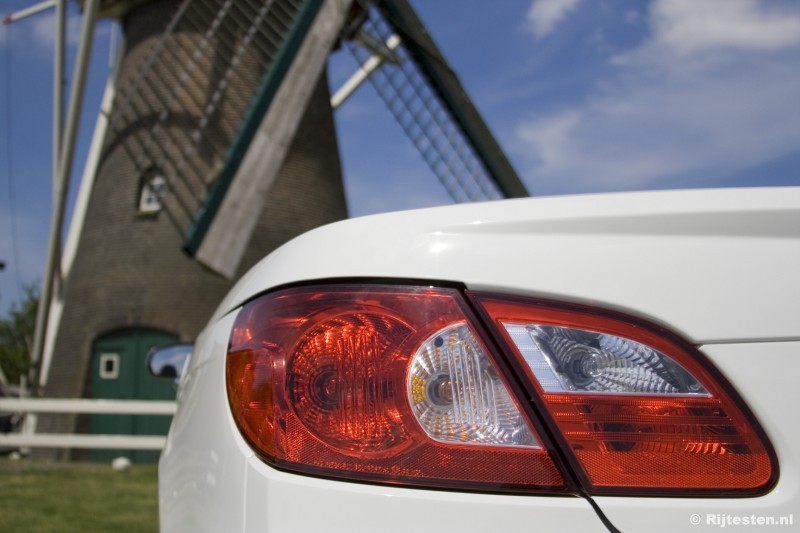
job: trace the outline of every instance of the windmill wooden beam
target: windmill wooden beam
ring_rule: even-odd
[[[228,278],[233,277],[248,243],[271,186],[281,166],[307,104],[310,95],[324,69],[328,57],[347,15],[350,2],[337,0],[313,0],[306,3],[274,66],[267,74],[264,93],[261,98],[264,103],[263,119],[257,129],[242,142],[245,151],[240,161],[229,162],[223,170],[216,189],[211,193],[208,203],[191,229],[184,247],[202,264]]]
[[[429,81],[470,141],[503,195],[508,198],[527,197],[529,193],[461,84],[456,74],[445,59],[416,13],[406,0],[380,0],[376,3],[383,12]]]

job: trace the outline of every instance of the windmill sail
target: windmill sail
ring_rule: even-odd
[[[407,0],[377,0],[366,5],[359,25],[350,32],[346,46],[361,65],[375,52],[375,44],[391,43],[390,60],[383,62],[370,78],[372,84],[406,134],[454,201],[461,202],[528,196],[528,192],[471,101],[462,85]]]

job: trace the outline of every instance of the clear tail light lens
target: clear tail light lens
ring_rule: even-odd
[[[457,290],[371,286],[320,286],[282,290],[256,299],[239,312],[231,339],[227,362],[227,388],[233,416],[243,435],[264,459],[278,468],[332,477],[468,489],[563,492],[570,490],[532,422],[509,389],[509,382],[499,370],[493,354],[472,326],[476,321]]]
[[[720,375],[711,369],[699,352],[668,332],[644,322],[613,313],[548,302],[475,294],[471,295],[517,360],[521,373],[527,375],[533,396],[547,416],[557,438],[571,455],[576,472],[590,493],[685,493],[742,494],[764,492],[775,483],[774,457],[758,424]]]
[[[492,294],[425,287],[366,285],[311,286],[281,290],[257,298],[240,309],[231,337],[226,366],[228,395],[233,417],[243,436],[266,462],[281,469],[334,478],[459,489],[574,494],[578,483],[589,494],[698,495],[755,495],[771,490],[778,476],[775,455],[757,421],[727,382],[696,349],[661,327],[622,314],[580,306]]]
[[[539,444],[495,368],[473,334],[465,323],[456,323],[435,333],[422,344],[413,358],[408,373],[408,396],[412,413],[429,437],[440,442],[451,443],[539,448]]]
[[[546,393],[585,392],[600,394],[635,394],[708,396],[707,391],[694,377],[668,356],[643,344],[617,336],[573,328],[557,327],[538,324],[516,324],[512,322],[502,322],[506,332],[534,375],[537,382]]]

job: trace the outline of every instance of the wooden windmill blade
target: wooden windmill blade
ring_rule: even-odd
[[[527,196],[528,192],[422,23],[406,0],[377,0],[354,3],[337,1],[307,2],[299,13],[297,30],[291,33],[284,50],[265,76],[274,88],[255,99],[264,110],[257,132],[234,145],[248,150],[241,160],[225,167],[188,233],[184,248],[204,265],[230,278],[235,271],[283,155],[283,148],[293,134],[297,119],[305,104],[305,95],[321,69],[339,35],[361,63],[374,51],[357,43],[365,37],[382,43],[397,35],[400,41],[393,48],[398,60],[384,62],[371,79],[378,92],[439,180],[455,201],[469,201]]]
[[[202,264],[228,278],[233,277],[252,234],[257,219],[308,102],[309,97],[325,67],[327,58],[337,39],[348,14],[349,2],[338,0],[306,0],[298,11],[295,20],[270,67],[265,73],[259,91],[234,143],[220,175],[187,235],[184,248]]]
[[[377,91],[455,202],[530,196],[529,193],[460,82],[456,74],[407,0],[376,0],[367,7],[367,14],[360,30],[385,43],[394,36],[399,37],[399,44],[394,47],[394,53],[399,56],[396,60],[382,63],[379,75],[372,79]],[[355,38],[349,42],[350,51],[358,58],[363,58],[365,51]],[[442,161],[457,160],[461,168],[453,168],[453,164],[442,166]]]

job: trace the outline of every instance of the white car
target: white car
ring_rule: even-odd
[[[254,267],[227,296],[196,344],[181,379],[176,413],[160,463],[160,517],[162,531],[291,532],[675,531],[800,525],[800,386],[800,188],[652,192],[524,199],[444,207],[353,219],[313,230],[280,248]]]

